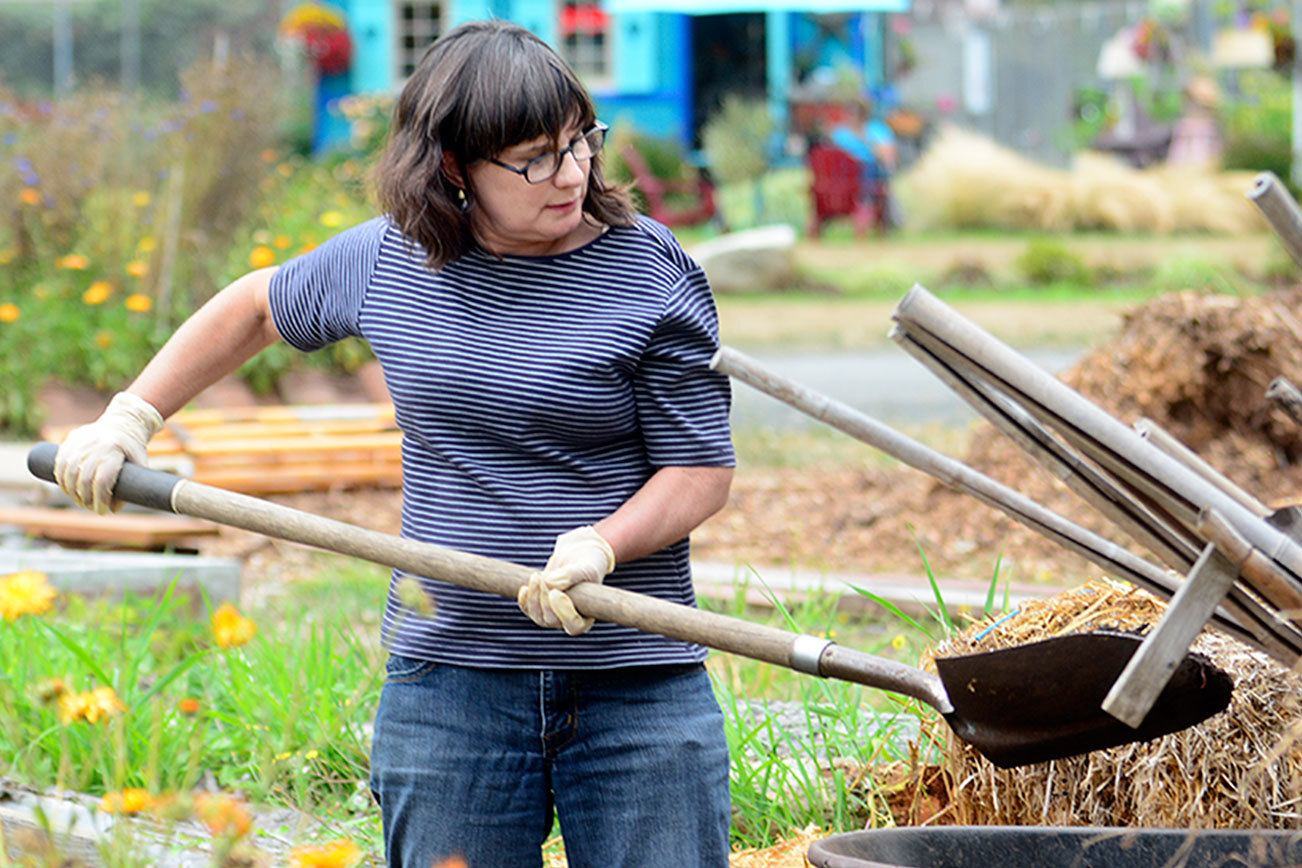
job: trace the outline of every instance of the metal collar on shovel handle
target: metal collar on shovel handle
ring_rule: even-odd
[[[859,652],[813,636],[796,634],[601,584],[581,583],[568,593],[582,615],[809,673],[893,691],[919,699],[940,711],[956,734],[999,766],[1010,767],[1070,756],[1125,743],[1143,741],[1188,727],[1226,708],[1231,690],[1230,678],[1198,655],[1188,655],[1140,728],[1131,729],[1100,710],[1101,701],[1141,641],[1137,636],[1099,633],[1068,635],[1014,648],[938,660],[939,677],[904,664]],[[362,528],[127,463],[123,468],[114,491],[115,498],[147,507],[192,516],[360,558],[422,576],[514,599],[532,571],[526,567]],[[28,467],[35,476],[52,482],[57,446],[43,442],[29,452]]]

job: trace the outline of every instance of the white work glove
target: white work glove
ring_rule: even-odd
[[[615,568],[616,560],[612,547],[592,526],[582,526],[558,536],[554,549],[543,571],[533,573],[527,585],[521,588],[517,596],[519,607],[533,622],[544,628],[563,628],[568,635],[575,636],[588,632],[595,620],[580,616],[565,591],[581,582],[600,582]]]
[[[147,460],[147,443],[164,425],[163,419],[158,410],[142,398],[127,392],[121,392],[114,396],[105,410],[96,421],[72,430],[58,448],[54,469],[55,481],[77,504],[101,514],[117,510],[122,504],[112,498],[112,491],[125,460],[144,465]]]

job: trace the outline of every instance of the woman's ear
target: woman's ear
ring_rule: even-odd
[[[444,175],[454,186],[460,189],[465,189],[466,185],[465,179],[460,166],[454,155],[444,150],[441,160],[441,168]]]

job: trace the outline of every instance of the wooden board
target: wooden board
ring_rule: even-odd
[[[398,487],[402,480],[401,453],[403,434],[397,428],[391,403],[334,405],[292,405],[214,410],[182,410],[169,419],[165,428],[150,443],[149,454],[174,471],[204,483],[250,494],[288,493],[362,486]],[[41,433],[50,441],[60,443],[70,428],[48,428]]]
[[[25,507],[2,507],[0,511],[0,524],[20,526],[26,533],[58,541],[94,544],[104,544],[140,548],[158,548],[182,538],[218,534],[219,528],[211,522],[182,516],[121,514],[102,516],[86,510]]]

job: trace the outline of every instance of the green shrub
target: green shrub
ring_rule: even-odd
[[[1292,98],[1288,79],[1271,71],[1244,71],[1240,78],[1241,96],[1225,105],[1220,114],[1225,138],[1223,168],[1273,172],[1286,182],[1291,176],[1291,148]]]
[[[1080,256],[1058,241],[1046,239],[1037,239],[1030,242],[1025,250],[1016,260],[1015,266],[1028,282],[1038,285],[1061,283],[1091,284],[1091,274],[1088,266]]]

